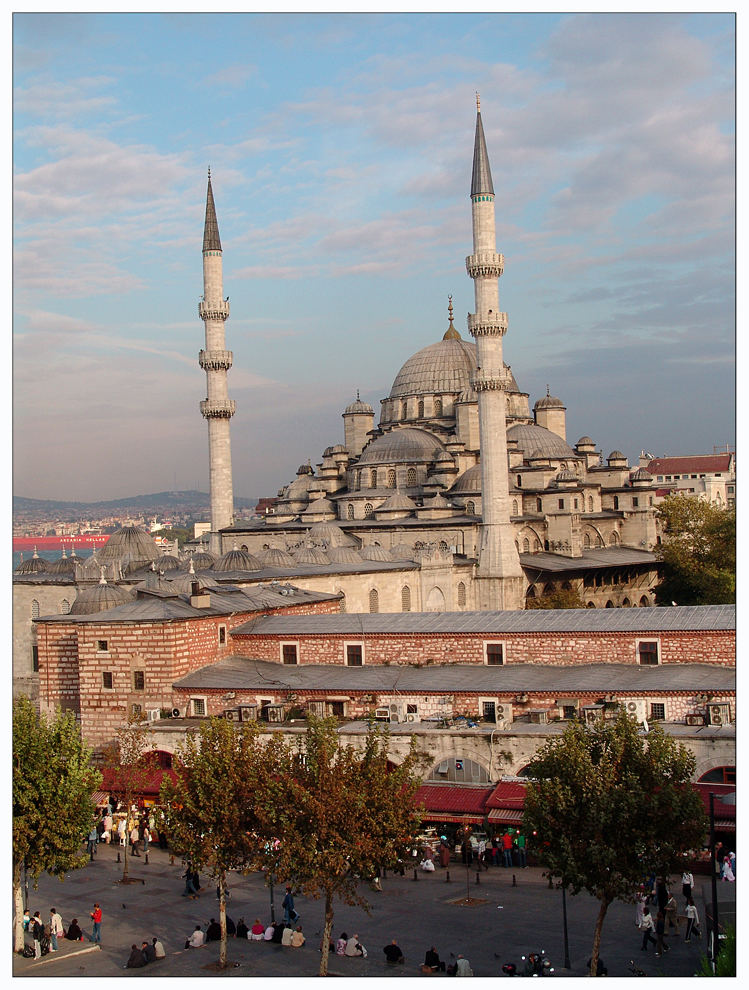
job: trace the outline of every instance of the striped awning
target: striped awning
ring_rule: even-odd
[[[488,821],[496,823],[517,824],[521,824],[523,819],[523,810],[500,808],[498,809],[491,809],[488,814]]]
[[[426,811],[424,815],[423,821],[428,822],[432,821],[439,822],[445,822],[462,824],[466,822],[472,824],[482,824],[484,819],[483,815],[469,814],[457,814],[442,812],[436,812]]]
[[[108,792],[101,791],[97,791],[92,794],[92,800],[96,807],[101,807],[106,806],[109,802],[109,796]]]

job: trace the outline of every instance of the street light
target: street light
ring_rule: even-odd
[[[567,970],[571,969],[569,952],[567,918],[566,901],[566,885],[562,882],[562,895],[563,917],[564,954],[564,966]]]

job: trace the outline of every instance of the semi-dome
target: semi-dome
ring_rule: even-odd
[[[445,448],[433,434],[417,428],[403,428],[394,430],[374,440],[364,449],[357,466],[385,463],[432,462]]]
[[[108,584],[104,576],[102,567],[102,575],[99,583],[80,592],[71,605],[70,614],[77,615],[92,614],[108,610],[131,601],[133,596],[130,591],[114,584]]]
[[[250,571],[261,570],[262,566],[259,560],[246,550],[240,549],[235,545],[232,550],[220,557],[214,564],[212,569],[216,572],[241,571]]]
[[[48,571],[49,563],[46,559],[39,557],[35,547],[32,557],[23,561],[16,567],[15,572],[18,574],[24,574],[39,573]]]
[[[482,485],[481,464],[479,462],[466,470],[463,474],[460,475],[453,486],[449,490],[450,495],[461,494],[480,494]]]
[[[515,440],[519,449],[528,455],[535,452],[535,456],[541,456],[553,459],[569,459],[577,456],[570,446],[557,434],[543,427],[533,424],[517,424],[510,427],[507,431],[507,438]]]
[[[152,538],[144,529],[136,526],[125,526],[114,532],[103,546],[98,550],[97,555],[100,562],[104,562],[127,559],[132,562],[139,561],[145,563],[156,560],[163,554]]]

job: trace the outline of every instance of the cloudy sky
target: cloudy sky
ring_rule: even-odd
[[[495,185],[498,249],[506,255],[499,300],[510,316],[504,356],[532,404],[548,387],[567,404],[568,440],[589,433],[605,454],[616,446],[635,462],[642,447],[656,454],[711,453],[714,445],[734,444],[734,17],[688,14],[476,15],[18,14],[14,18],[14,492],[31,497],[93,500],[177,488],[207,488],[207,427],[198,410],[206,382],[196,358],[205,338],[196,310],[202,290],[202,236],[207,168],[212,172],[231,315],[225,330],[235,359],[228,386],[238,408],[231,426],[235,493],[245,497],[274,494],[309,457],[315,465],[324,447],[343,441],[341,412],[358,390],[376,409],[407,358],[445,333],[449,293],[463,336],[474,293],[463,262],[471,247],[469,188],[478,90]]]

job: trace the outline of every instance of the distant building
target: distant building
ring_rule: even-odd
[[[678,493],[692,494],[719,506],[728,507],[736,506],[736,486],[735,453],[730,452],[708,455],[696,455],[654,458],[644,452],[640,456],[640,463],[652,476],[657,487],[656,496],[658,502],[669,494]]]

